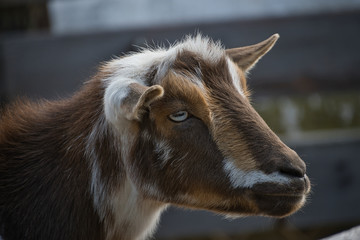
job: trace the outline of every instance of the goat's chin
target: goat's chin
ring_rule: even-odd
[[[263,215],[273,217],[285,217],[290,215],[294,213],[298,210],[304,205],[306,197],[303,195],[294,196],[288,195],[255,195],[254,198],[259,211],[259,215]]]
[[[281,218],[286,217],[294,213],[300,209],[305,203],[306,195],[300,196],[284,196],[256,195],[256,194],[252,196],[252,200],[254,203],[250,209],[244,209],[242,205],[241,207],[234,205],[225,209],[212,209],[210,210],[221,215],[228,219],[233,219],[246,217],[251,216],[261,216]]]

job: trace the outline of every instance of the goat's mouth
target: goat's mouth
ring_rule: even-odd
[[[298,178],[290,178],[288,183],[278,183],[268,182],[255,184],[251,189],[254,193],[258,194],[274,196],[302,196],[308,194],[310,190],[310,182],[307,176],[305,175],[304,177]]]
[[[216,207],[212,207],[208,209],[225,215],[234,218],[244,216],[258,215],[274,217],[279,217],[279,218],[288,216],[292,214],[298,210],[304,205],[306,198],[306,194],[259,194],[255,193],[247,192],[247,201],[240,203],[238,202],[230,206]]]
[[[251,197],[262,214],[275,217],[284,217],[289,215],[293,213],[302,207],[306,201],[306,197],[310,190],[310,182],[306,175],[305,177],[302,178],[294,179],[288,184],[263,183],[255,185],[251,190]]]
[[[285,217],[292,214],[298,210],[304,205],[310,190],[310,182],[306,176],[302,178],[298,178],[290,180],[289,183],[284,184],[268,182],[256,184],[250,188],[239,188],[231,193],[232,197],[230,201],[221,206],[209,206],[205,209],[220,213],[230,217],[236,217],[254,215],[260,215],[274,217]]]

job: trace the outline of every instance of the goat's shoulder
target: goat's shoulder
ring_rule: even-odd
[[[7,136],[11,135],[24,134],[25,132],[29,132],[33,131],[36,126],[41,126],[53,116],[51,109],[57,108],[55,106],[60,104],[57,102],[53,102],[44,100],[38,101],[33,101],[26,99],[19,99],[7,105],[6,105],[0,113],[0,143],[4,141]]]

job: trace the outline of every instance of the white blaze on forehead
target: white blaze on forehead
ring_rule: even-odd
[[[140,52],[136,53],[132,53],[120,58],[112,60],[106,64],[105,68],[109,69],[113,73],[109,78],[105,79],[105,82],[121,81],[121,78],[128,78],[143,82],[145,81],[146,76],[153,67],[155,66],[159,67],[163,62],[168,62],[170,63],[174,61],[176,56],[176,52],[172,49],[166,50],[160,48],[155,50],[153,49],[144,49]]]
[[[204,60],[205,60],[209,61],[213,63],[217,63],[225,54],[225,52],[224,48],[221,44],[220,42],[215,42],[209,38],[208,37],[204,37],[200,34],[199,34],[194,37],[188,36],[187,36],[183,42],[176,45],[175,48],[177,48],[180,50],[187,50],[194,53],[198,55]]]
[[[254,186],[255,184],[266,183],[273,183],[286,184],[290,183],[290,179],[277,173],[266,174],[260,171],[253,170],[253,171],[246,172],[238,168],[234,165],[233,161],[229,159],[225,159],[224,162],[224,170],[225,172],[228,176],[230,181],[233,188],[250,188]]]
[[[120,58],[115,59],[107,63],[104,67],[113,74],[103,81],[108,84],[114,81],[120,81],[127,78],[133,79],[139,82],[145,82],[147,74],[156,67],[157,75],[163,76],[164,74],[175,60],[178,54],[184,51],[189,51],[194,53],[204,60],[216,64],[221,58],[225,56],[225,50],[220,42],[215,42],[209,38],[204,37],[200,34],[193,36],[188,36],[183,40],[167,48],[157,47],[140,49],[140,52],[128,54]]]
[[[227,59],[227,63],[231,78],[232,78],[232,81],[235,88],[243,97],[244,95],[244,93],[242,88],[241,85],[240,77],[237,70],[237,66],[228,58]]]
[[[173,74],[178,77],[187,79],[188,80],[196,85],[202,92],[206,92],[205,87],[202,81],[202,74],[200,69],[198,68],[196,68],[196,75],[192,74],[186,74],[175,71],[172,71]]]

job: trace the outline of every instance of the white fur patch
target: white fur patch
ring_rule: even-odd
[[[152,136],[145,128],[142,132],[141,130],[141,135],[144,140],[151,141],[152,137]]]
[[[202,78],[202,74],[200,69],[199,68],[195,68],[196,72],[197,72],[197,76],[196,76],[192,74],[185,74],[174,71],[171,72],[176,76],[189,80],[197,86],[201,91],[205,93],[206,91],[205,87],[201,79]]]
[[[111,209],[115,218],[113,228],[109,229],[106,239],[112,239],[120,234],[123,238],[121,239],[144,239],[153,233],[156,228],[158,222],[162,211],[166,209],[167,204],[157,202],[143,199],[133,183],[128,178],[122,186],[121,191],[115,192],[110,200]]]
[[[144,82],[146,75],[152,68],[156,67],[158,76],[163,76],[167,72],[179,53],[185,50],[192,52],[200,56],[203,60],[212,62],[213,63],[217,63],[225,54],[225,50],[219,42],[213,42],[210,38],[204,37],[200,34],[193,37],[188,36],[182,41],[175,44],[166,49],[166,48],[157,47],[153,48],[143,48],[139,53],[133,53],[111,61],[105,65],[105,69],[109,70],[113,74],[105,80],[106,84],[116,81],[122,81],[125,79],[132,79],[139,82]]]
[[[109,78],[105,79],[105,82],[110,83],[114,81],[122,81],[123,78],[133,79],[139,82],[144,82],[145,80],[146,74],[148,74],[152,67],[160,67],[160,65],[164,63],[172,63],[175,59],[177,55],[175,49],[171,49],[167,50],[159,48],[160,49],[144,49],[138,53],[133,53],[117,59],[113,60],[106,64],[105,68],[106,68],[112,72],[112,74]],[[165,71],[166,65],[164,64],[160,70],[161,71]]]
[[[169,144],[166,141],[162,140],[157,140],[155,146],[155,152],[158,154],[161,161],[161,165],[162,167],[168,162],[171,157],[172,159],[172,153],[173,151]]]
[[[90,134],[87,139],[85,150],[85,154],[87,155],[91,169],[91,174],[90,191],[93,196],[93,202],[94,206],[98,213],[101,219],[103,219],[105,213],[104,208],[105,204],[105,200],[107,193],[107,189],[101,179],[101,174],[98,162],[99,161],[95,146],[97,138],[105,132],[105,123],[104,119],[99,119],[95,124]]]
[[[233,161],[229,159],[225,159],[224,164],[224,170],[225,172],[228,176],[230,181],[233,188],[250,188],[254,186],[255,184],[264,183],[273,183],[286,184],[290,183],[290,179],[277,173],[266,174],[260,171],[255,171],[255,170],[247,172],[244,171],[238,168],[234,165]]]
[[[179,50],[187,50],[192,52],[198,55],[205,60],[209,61],[213,63],[216,63],[224,56],[225,52],[224,48],[221,44],[220,42],[213,42],[210,38],[206,37],[204,37],[200,34],[199,34],[194,37],[188,36],[187,36],[184,41],[174,46]]]
[[[237,91],[243,96],[244,96],[244,93],[241,86],[240,77],[237,71],[237,68],[233,62],[228,58],[227,59],[227,63],[228,67],[232,80],[234,86]]]
[[[121,118],[119,117],[125,117],[127,116],[123,116],[123,112],[127,112],[123,110],[123,106],[122,104],[124,100],[128,95],[130,93],[129,84],[134,83],[139,83],[139,82],[133,79],[125,78],[119,78],[118,81],[111,81],[105,91],[104,100],[104,109],[105,115],[107,120],[113,124],[115,126],[119,125],[117,124]]]

